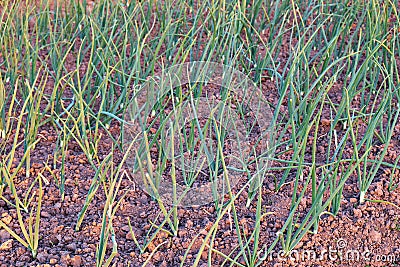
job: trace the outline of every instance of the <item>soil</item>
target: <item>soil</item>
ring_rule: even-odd
[[[80,231],[75,231],[77,216],[84,204],[94,173],[88,164],[87,160],[74,141],[68,146],[66,165],[65,200],[61,200],[59,189],[48,171],[43,171],[44,166],[41,162],[51,161],[57,135],[51,128],[40,130],[39,136],[43,136],[37,146],[33,166],[31,170],[31,178],[40,171],[50,182],[43,187],[45,191],[41,214],[39,252],[37,258],[33,259],[30,252],[10,236],[5,229],[0,229],[0,239],[1,243],[0,258],[1,266],[93,266],[101,227],[105,196],[102,190],[98,190],[83,221]],[[337,217],[329,216],[322,217],[318,234],[307,234],[295,249],[299,254],[292,253],[289,257],[282,257],[278,246],[272,256],[268,256],[263,266],[367,266],[393,266],[398,261],[400,253],[398,246],[400,239],[400,209],[387,204],[366,202],[363,206],[358,204],[356,183],[353,179],[345,187],[342,202],[341,211]],[[127,193],[120,206],[113,221],[118,247],[117,266],[141,266],[152,252],[154,253],[148,266],[178,266],[181,258],[193,239],[196,239],[186,262],[185,266],[190,266],[204,238],[215,219],[215,207],[211,204],[196,208],[178,208],[179,226],[178,236],[173,237],[161,231],[142,255],[137,248],[130,233],[128,218],[140,244],[151,227],[151,222],[160,223],[158,204],[144,191],[134,187],[128,178],[124,178],[122,184],[123,192]],[[277,193],[274,190],[274,182],[266,180],[264,188],[263,212],[273,212],[263,220],[261,226],[261,243],[264,249],[272,242],[286,218],[290,206],[293,183],[290,183]],[[230,216],[225,216],[219,226],[214,248],[227,254],[236,248],[238,241]],[[389,193],[387,187],[390,173],[386,171],[379,176],[370,188],[368,198],[373,199],[383,199],[399,205],[399,188]],[[250,232],[254,223],[255,209],[254,202],[249,208],[245,207],[247,195],[244,191],[237,200],[237,212],[245,229]],[[22,236],[16,215],[16,210],[0,199],[0,219],[18,234]],[[24,171],[21,171],[16,182],[19,196],[23,196],[28,184]],[[104,136],[101,151],[106,155],[105,151],[110,151],[112,140]],[[214,253],[213,258],[213,266],[218,266],[225,260]],[[304,210],[312,204],[307,198],[300,206],[300,210]],[[316,252],[316,260],[307,260],[308,253]],[[111,127],[112,134],[117,134],[119,130],[118,124]],[[6,199],[10,199],[10,191],[8,187],[3,194]],[[207,256],[206,251],[201,262],[205,267]],[[347,261],[344,253],[360,253],[350,255]],[[360,260],[350,260],[359,254]],[[373,260],[369,264],[363,257]],[[340,261],[339,251],[344,252]],[[397,129],[397,135],[400,135],[400,125]],[[52,169],[57,175],[60,170]],[[265,252],[261,249],[260,256]]]
[[[30,179],[26,179],[26,170],[21,170],[15,183],[18,195],[22,198],[36,175],[40,173],[49,180],[44,185],[44,195],[41,214],[39,249],[37,257],[33,259],[31,253],[11,236],[5,229],[0,229],[0,266],[94,266],[96,261],[96,250],[102,225],[103,210],[106,197],[101,184],[90,205],[79,231],[75,231],[77,217],[83,206],[95,174],[86,157],[76,142],[72,141],[68,144],[65,172],[65,196],[62,201],[60,192],[52,173],[60,178],[59,163],[54,169],[52,165],[54,152],[58,135],[53,126],[45,125],[39,129],[38,137],[40,140],[32,154],[32,164]],[[378,199],[388,201],[384,203],[366,202],[362,205],[358,204],[358,190],[356,175],[351,176],[344,188],[341,210],[337,216],[325,215],[321,217],[318,234],[307,234],[289,257],[281,257],[279,244],[272,254],[266,256],[263,266],[400,266],[400,187],[389,192],[388,188],[391,172],[390,168],[383,168],[373,182],[367,194],[367,199]],[[184,266],[191,266],[194,261],[206,235],[216,220],[216,212],[213,204],[192,208],[178,208],[179,228],[177,236],[172,236],[165,232],[160,231],[144,252],[140,252],[130,231],[129,221],[139,243],[143,244],[148,232],[154,233],[153,224],[160,224],[163,220],[157,202],[132,182],[128,176],[123,176],[119,197],[126,193],[116,213],[113,224],[118,245],[118,255],[114,261],[117,266],[142,266],[146,259],[151,258],[146,266],[158,266],[162,267],[179,266],[187,248],[194,242],[185,262]],[[264,255],[265,250],[274,240],[278,231],[282,227],[289,212],[294,184],[291,180],[276,193],[273,176],[267,176],[263,188],[263,212],[272,212],[262,220],[260,239],[261,245],[260,256]],[[238,239],[230,214],[226,214],[220,222],[214,242],[214,249],[228,254],[238,246]],[[247,209],[246,205],[247,195],[244,190],[236,201],[237,212],[246,233],[251,233],[254,226],[256,206],[254,201]],[[22,237],[15,207],[0,199],[0,216],[2,221]],[[385,160],[392,164],[400,153],[400,123],[398,123]],[[278,100],[278,91],[268,78],[263,80],[262,88],[266,98],[275,106]],[[318,149],[323,160],[327,145],[325,133],[330,126],[329,115],[323,117]],[[99,148],[99,158],[103,159],[111,152],[112,140],[104,131]],[[340,82],[330,92],[331,99],[337,101],[341,99]],[[290,48],[288,40],[282,48],[281,62],[287,61]],[[220,266],[225,259],[220,255],[212,253],[212,266]],[[114,137],[119,135],[120,125],[115,121],[110,127],[110,132]],[[307,211],[311,204],[310,199],[304,198],[300,205],[300,211]],[[208,249],[202,254],[199,266],[207,267]],[[3,193],[4,199],[12,199],[10,188],[6,188]],[[400,183],[400,172],[395,172],[393,178]],[[239,190],[245,183],[244,178],[234,189]],[[374,149],[378,151],[384,146],[376,142]],[[115,163],[122,157],[117,152],[114,156]],[[344,157],[350,158],[352,151],[346,150]],[[22,148],[18,150],[17,158],[22,159]],[[109,243],[107,247],[109,256],[113,244]],[[287,159],[289,154],[281,154],[280,159]],[[51,172],[46,167],[46,161],[50,165]],[[338,136],[344,133],[338,128]],[[6,142],[11,145],[12,136]],[[275,172],[274,176],[279,176],[283,173]],[[244,263],[239,257],[239,262]]]

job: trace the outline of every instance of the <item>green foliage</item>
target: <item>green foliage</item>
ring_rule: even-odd
[[[223,203],[215,201],[216,218],[191,266],[198,266],[203,250],[209,248],[208,263],[210,267],[212,252],[222,256],[227,266],[261,266],[263,258],[259,257],[261,222],[269,213],[263,210],[264,178],[275,177],[276,192],[289,185],[293,188],[289,214],[277,237],[267,251],[271,251],[280,244],[288,255],[307,233],[316,233],[322,214],[339,214],[343,188],[350,177],[358,181],[360,204],[367,200],[368,189],[383,166],[390,169],[390,190],[397,188],[395,173],[400,169],[398,159],[388,160],[387,153],[399,121],[400,81],[398,61],[400,50],[398,4],[389,0],[357,1],[262,1],[121,1],[101,0],[90,10],[86,1],[55,4],[53,9],[47,0],[34,7],[27,1],[10,1],[1,1],[0,26],[0,160],[1,192],[9,186],[14,199],[1,198],[17,210],[19,223],[23,234],[23,239],[0,221],[1,226],[36,256],[39,238],[41,200],[44,193],[41,177],[29,178],[30,158],[38,141],[39,128],[46,124],[53,126],[59,135],[52,168],[60,170],[60,177],[54,175],[63,200],[64,194],[66,151],[70,142],[76,141],[95,173],[83,207],[77,218],[76,230],[79,230],[91,201],[99,188],[103,187],[107,197],[104,209],[100,242],[97,251],[97,266],[110,265],[117,253],[117,249],[112,220],[121,199],[116,199],[120,187],[122,165],[114,166],[112,154],[100,160],[101,133],[106,133],[114,142],[114,150],[122,150],[124,115],[141,85],[161,69],[188,61],[218,62],[241,70],[269,95],[266,82],[277,89],[273,92],[276,103],[265,103],[273,108],[271,147],[266,156],[253,153],[243,164],[249,181],[235,194],[229,189],[228,200]],[[138,168],[148,181],[164,221],[158,225],[153,224],[143,243],[131,231],[137,246],[142,253],[158,232],[163,230],[176,237],[179,230],[178,204],[181,197],[176,189],[176,172],[183,163],[173,156],[183,152],[184,144],[194,154],[196,140],[194,133],[197,125],[193,125],[185,137],[186,145],[174,133],[158,131],[154,136],[146,136],[141,152],[134,147]],[[212,247],[220,222],[225,215],[230,217],[238,239],[238,245],[228,256]],[[199,132],[205,132],[211,129],[219,136],[218,147],[207,156],[216,159],[209,175],[216,175],[219,169],[225,177],[229,172],[222,152],[224,132],[211,120]],[[245,190],[248,198],[248,207],[256,207],[253,231],[245,234],[238,215],[236,199]],[[157,194],[157,185],[166,169],[166,153],[172,155],[170,175],[174,185],[172,207],[168,206]],[[24,167],[32,185],[22,201],[16,193],[14,180]],[[162,140],[156,165],[141,164],[143,158],[151,163],[150,150],[158,139]],[[186,172],[184,181],[190,185],[198,178],[198,172]],[[113,136],[108,129],[113,122],[121,126],[121,136]],[[304,198],[312,200],[303,213],[298,210]],[[112,256],[107,258],[106,244],[110,238],[113,244]],[[24,150],[22,159],[13,166],[18,149]],[[159,118],[172,129],[176,126],[165,116]],[[203,164],[194,157],[190,163],[197,169]],[[30,200],[38,197],[35,216]],[[189,248],[180,266],[187,266]],[[28,227],[23,221],[25,213],[29,214]],[[164,138],[168,135],[173,145],[168,146]],[[270,164],[266,167],[263,163],[267,156]],[[319,147],[326,144],[324,154]],[[248,166],[256,168],[251,173]]]

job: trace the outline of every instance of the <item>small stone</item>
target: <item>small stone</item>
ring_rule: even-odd
[[[71,259],[69,254],[65,254],[61,255],[61,260],[63,264],[68,265],[70,260]]]
[[[181,230],[178,232],[178,236],[182,238],[183,237],[187,235],[188,231],[186,230]]]
[[[132,233],[128,232],[125,237],[127,240],[134,240],[133,235],[132,237]]]
[[[366,206],[366,211],[369,211],[370,212],[375,210],[375,207],[373,206],[368,206],[367,208]],[[367,203],[368,203],[368,202],[367,201]]]
[[[45,263],[48,255],[46,254],[48,253],[43,252],[39,252],[37,255],[36,259],[41,263]]]
[[[202,260],[206,261],[208,258],[208,252],[207,251],[203,251],[201,255]]]
[[[359,209],[354,209],[353,212],[355,217],[357,218],[361,218],[362,216],[362,211]]]
[[[75,251],[77,247],[78,246],[74,243],[69,243],[71,244],[66,245],[66,248],[70,250]]]
[[[41,217],[46,218],[52,217],[51,216],[48,212],[44,211],[41,211]]]
[[[17,257],[19,257],[25,253],[26,253],[26,252],[25,248],[21,247],[20,246],[17,250]]]
[[[329,215],[327,219],[330,223],[331,222],[335,220],[335,217],[333,215]]]
[[[379,197],[383,196],[384,194],[383,190],[381,188],[377,188],[375,191],[375,194]]]
[[[69,261],[71,261],[71,265],[75,267],[80,267],[82,263],[82,259],[81,256],[77,255],[76,255]]]
[[[379,232],[375,230],[372,230],[369,235],[371,240],[374,242],[380,243],[381,242],[382,234]]]
[[[74,193],[72,197],[72,201],[76,202],[76,201],[79,197],[79,195],[75,193]]]
[[[187,242],[183,242],[180,244],[182,248],[187,249],[188,248],[190,243],[186,241]]]
[[[215,208],[216,207],[212,206],[208,208],[208,212],[210,213],[214,213],[215,212]]]
[[[0,251],[3,251],[11,249],[13,245],[13,239],[10,239],[6,241],[0,245]]]
[[[276,190],[275,189],[275,187],[274,183],[269,183],[268,185],[268,189],[272,191]]]
[[[12,220],[12,217],[7,213],[3,213],[2,216],[2,220],[1,218],[2,222],[3,222],[7,225],[9,225]]]
[[[3,241],[7,240],[11,238],[11,236],[6,230],[2,229],[1,231],[0,229],[0,240]]]
[[[152,252],[156,249],[156,245],[152,242],[149,243],[147,248],[148,248],[150,252]]]
[[[185,213],[185,210],[183,209],[178,209],[178,216],[180,217],[184,217]]]
[[[67,178],[65,181],[65,185],[69,186],[73,186],[74,184],[74,180],[70,178]],[[71,197],[68,196],[67,195],[64,200],[65,200],[66,204],[67,203],[69,202],[69,198]],[[67,198],[67,197],[68,197],[68,201]]]
[[[209,233],[204,229],[200,231],[200,234],[205,235],[206,235]]]
[[[129,232],[130,230],[130,229],[129,225],[124,225],[126,226],[121,227],[121,231],[122,230],[126,232]]]
[[[186,224],[186,227],[191,228],[193,227],[193,222],[190,220],[188,220]]]
[[[295,249],[299,249],[303,246],[303,242],[299,242],[295,247]]]
[[[331,120],[327,119],[321,119],[321,125],[324,126],[330,126],[331,124]]]
[[[350,198],[350,202],[353,203],[357,203],[357,199],[355,198]]]
[[[64,229],[64,225],[60,225],[58,226],[53,229],[53,233],[57,233],[63,230]]]
[[[68,243],[72,241],[73,239],[71,235],[67,235],[63,236],[63,241],[66,243]]]
[[[156,252],[153,256],[153,260],[156,262],[157,262],[161,261],[162,257],[162,256],[160,252]]]

